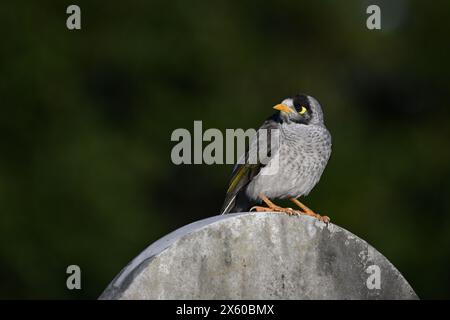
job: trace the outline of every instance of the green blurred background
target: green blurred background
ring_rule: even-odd
[[[332,221],[366,240],[387,257],[404,275],[421,298],[450,298],[450,151],[449,147],[450,59],[450,2],[446,1],[188,1],[3,1],[0,5],[1,46],[0,55],[0,298],[96,298],[119,271],[146,246],[169,232],[190,222],[217,214],[222,202],[232,165],[173,165],[170,159],[172,131],[177,128],[193,129],[193,120],[203,120],[203,128],[255,128],[272,113],[271,106],[300,91],[315,96],[323,105],[327,125],[333,136],[333,154],[321,181],[305,201],[311,208],[331,216]],[[382,31],[369,31],[366,27],[366,6],[379,3],[382,11]],[[78,3],[82,12],[82,31],[69,31],[66,27],[66,7]],[[76,264],[82,268],[82,290],[66,290],[66,266]]]

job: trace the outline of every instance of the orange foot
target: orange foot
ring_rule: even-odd
[[[276,205],[265,196],[261,193],[260,197],[262,200],[268,207],[257,206],[253,206],[249,211],[264,212],[281,212],[286,213],[289,215],[306,215],[311,216],[327,224],[330,222],[330,218],[327,216],[322,216],[314,212],[295,198],[291,198],[289,199],[304,211],[296,210],[289,208],[284,208]]]
[[[261,193],[260,197],[263,201],[268,207],[257,206],[253,206],[250,210],[250,211],[263,212],[283,212],[288,214],[289,215],[299,215],[299,212],[291,208],[284,208],[276,205],[265,196]]]
[[[327,216],[322,216],[316,213],[309,208],[305,205],[295,198],[290,198],[289,200],[291,201],[304,211],[302,211],[302,214],[308,215],[314,217],[323,222],[327,224],[330,222],[330,218]]]

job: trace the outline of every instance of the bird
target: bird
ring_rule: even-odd
[[[321,105],[315,97],[300,93],[285,99],[273,107],[276,111],[273,115],[266,119],[253,137],[248,146],[233,169],[223,205],[221,210],[221,214],[252,211],[263,212],[282,212],[292,215],[306,215],[314,217],[328,224],[330,217],[318,214],[298,200],[299,197],[308,195],[319,181],[331,155],[332,140],[331,135],[324,123],[324,117]],[[296,210],[279,206],[272,202],[273,199],[288,199],[301,210]],[[266,146],[266,157],[260,157],[258,146]],[[260,206],[262,202],[268,207]],[[262,134],[265,130],[266,134]]]

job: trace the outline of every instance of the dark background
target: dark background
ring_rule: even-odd
[[[0,298],[96,298],[119,271],[145,247],[167,233],[190,222],[218,214],[231,170],[231,165],[173,165],[170,158],[172,131],[177,128],[193,129],[193,120],[203,120],[203,128],[256,128],[272,111],[271,106],[300,91],[315,96],[323,106],[327,125],[333,136],[333,154],[321,181],[304,201],[312,208],[331,217],[332,221],[366,240],[387,257],[403,274],[421,298],[450,298],[450,151],[449,146],[450,3],[445,1],[135,1],[2,1],[0,5],[1,46],[0,59]],[[379,3],[382,11],[382,31],[371,31],[366,28],[366,6]],[[69,31],[66,27],[66,6],[78,3],[82,12],[82,31]],[[82,291],[66,290],[66,266],[76,264],[82,268]]]

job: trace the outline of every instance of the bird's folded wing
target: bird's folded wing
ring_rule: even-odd
[[[227,191],[225,199],[221,212],[222,214],[230,212],[233,207],[237,194],[258,174],[262,167],[264,167],[277,152],[279,147],[279,129],[280,121],[278,117],[274,116],[266,120],[251,139],[248,149],[241,156],[233,169],[232,176]]]

